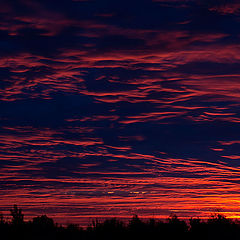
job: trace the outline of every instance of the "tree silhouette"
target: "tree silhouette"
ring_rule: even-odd
[[[173,214],[166,220],[168,220],[167,229],[167,234],[169,237],[179,239],[179,238],[184,239],[186,238],[187,230],[188,232],[188,227],[185,221],[181,220],[176,216],[178,215]]]
[[[92,226],[85,229],[73,224],[66,226],[56,225],[53,220],[45,215],[34,217],[32,221],[24,222],[24,216],[21,209],[20,210],[15,204],[11,210],[12,220],[11,222],[5,221],[2,214],[0,214],[0,239],[13,240],[50,240],[54,239],[61,240],[126,240],[159,240],[165,239],[172,240],[189,240],[193,239],[198,240],[212,240],[239,239],[240,233],[240,222],[235,220],[231,220],[220,214],[212,215],[209,219],[205,220],[198,218],[191,218],[188,222],[179,218],[174,214],[164,221],[153,219],[143,221],[136,215],[131,218],[128,223],[126,221],[125,223],[116,218],[107,219],[103,221],[94,220]]]
[[[134,215],[130,221],[129,224],[129,228],[133,229],[138,228],[144,225],[143,224],[143,223],[137,215]]]
[[[4,217],[2,213],[0,213],[0,224],[3,224],[4,222]]]
[[[19,225],[24,223],[24,216],[22,212],[22,209],[19,209],[16,204],[15,206],[14,204],[13,209],[10,210],[12,218],[12,223],[15,225]]]
[[[33,222],[32,220],[33,225],[35,225],[42,228],[52,228],[54,227],[54,223],[53,219],[50,218],[45,215],[44,215],[37,217],[33,218]]]

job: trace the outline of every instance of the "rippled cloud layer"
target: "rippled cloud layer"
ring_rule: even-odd
[[[235,0],[225,1],[176,0],[106,1],[83,0],[45,1],[19,0],[15,1],[0,1],[0,12],[0,149],[0,210],[4,213],[15,203],[20,205],[28,217],[40,214],[48,214],[60,222],[86,222],[88,218],[116,216],[129,218],[133,213],[144,217],[166,217],[173,212],[183,217],[206,216],[217,209],[228,217],[239,217],[240,167],[240,79],[240,4]]]

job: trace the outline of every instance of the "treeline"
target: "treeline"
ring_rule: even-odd
[[[108,219],[101,222],[94,220],[90,226],[86,228],[82,228],[75,224],[71,224],[65,227],[57,224],[50,218],[45,215],[39,216],[34,218],[30,221],[24,221],[24,216],[21,209],[20,209],[15,205],[10,211],[12,217],[11,221],[6,221],[1,213],[0,216],[0,239],[9,240],[15,239],[34,240],[66,240],[78,239],[81,240],[125,240],[129,239],[134,240],[142,240],[187,239],[209,239],[213,240],[224,239],[240,239],[240,221],[225,218],[223,215],[217,214],[212,215],[209,219],[205,220],[197,218],[192,218],[188,221],[181,220],[174,214],[164,221],[161,220],[151,219],[143,221],[138,216],[134,216],[127,222],[123,222],[116,218]]]

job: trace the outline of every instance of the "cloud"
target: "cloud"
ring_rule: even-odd
[[[28,217],[44,212],[51,215],[58,221],[73,221],[86,223],[88,217],[120,216],[125,218],[137,213],[148,218],[153,212],[160,217],[167,217],[172,211],[184,217],[207,216],[215,208],[220,208],[228,217],[240,215],[236,201],[239,190],[239,124],[240,120],[239,103],[239,58],[240,54],[239,38],[238,3],[234,1],[224,3],[217,1],[97,1],[47,1],[35,2],[23,0],[0,2],[0,49],[2,53],[0,59],[1,82],[0,87],[0,188],[1,194],[0,205],[5,214],[11,204],[19,203]]]
[[[225,1],[218,1],[215,6],[213,6],[208,10],[213,11],[215,11],[221,14],[226,15],[231,14],[229,15],[234,14],[238,14],[240,9],[240,3],[239,5],[238,1],[232,0],[234,1],[223,2]]]

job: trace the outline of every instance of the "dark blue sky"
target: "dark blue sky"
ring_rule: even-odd
[[[0,189],[0,211],[5,212],[14,204],[21,206],[28,218],[39,214],[48,214],[59,222],[86,222],[89,217],[130,217],[133,213],[144,217],[166,217],[172,212],[184,217],[207,216],[216,209],[230,217],[239,217],[240,129],[240,5],[239,1],[226,0],[154,0],[102,1],[86,0],[38,1],[36,0],[0,1]]]

